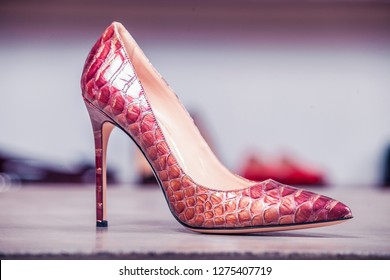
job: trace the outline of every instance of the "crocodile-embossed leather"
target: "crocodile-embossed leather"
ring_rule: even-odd
[[[162,187],[172,213],[180,222],[189,227],[197,229],[230,229],[285,225],[292,225],[340,220],[352,217],[350,209],[345,205],[333,199],[318,194],[284,185],[272,180],[268,180],[256,183],[252,186],[240,190],[222,191],[216,190],[211,186],[202,186],[193,181],[179,166],[166,141],[142,87],[124,47],[114,22],[103,34],[92,49],[86,61],[81,81],[83,96],[87,103],[99,114],[103,115],[113,123],[121,128],[131,136],[142,150],[151,164]]]

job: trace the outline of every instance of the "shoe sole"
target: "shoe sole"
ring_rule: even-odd
[[[261,227],[239,228],[233,228],[229,229],[223,228],[217,229],[219,228],[213,229],[200,229],[188,227],[187,228],[194,232],[212,234],[242,234],[255,233],[274,232],[292,230],[296,230],[313,228],[329,226],[339,224],[344,222],[352,218],[353,217],[347,218],[341,220],[329,221],[300,224],[276,225],[265,226]]]

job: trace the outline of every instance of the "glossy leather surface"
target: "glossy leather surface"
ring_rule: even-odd
[[[137,144],[142,150],[151,164],[163,190],[171,211],[180,222],[192,228],[239,228],[302,224],[340,220],[352,217],[350,209],[339,201],[307,191],[287,186],[271,180],[255,183],[251,186],[233,190],[218,190],[210,186],[201,186],[185,173],[172,152],[158,123],[139,79],[136,73],[120,37],[117,24],[113,23],[103,34],[91,51],[85,64],[81,81],[83,96],[94,113],[90,113],[92,119],[96,120],[103,116],[101,122],[108,121],[122,128]],[[154,203],[150,201],[144,203]]]

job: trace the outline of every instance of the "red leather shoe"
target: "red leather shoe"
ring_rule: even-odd
[[[149,62],[136,42],[122,25],[114,22],[103,34],[92,49],[86,61],[81,80],[82,94],[91,118],[95,139],[96,167],[97,226],[107,226],[106,205],[106,183],[105,179],[107,142],[112,128],[118,127],[132,139],[141,150],[150,164],[161,187],[172,214],[181,224],[194,231],[210,233],[246,233],[308,228],[336,224],[344,221],[352,217],[350,209],[342,203],[327,197],[281,184],[271,180],[260,182],[251,181],[233,174],[220,163],[202,137],[188,114],[173,91]]]

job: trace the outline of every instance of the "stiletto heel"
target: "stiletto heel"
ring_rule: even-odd
[[[96,227],[108,227],[107,214],[107,210],[106,193],[107,189],[106,170],[106,160],[107,148],[109,137],[114,127],[110,119],[97,111],[93,107],[89,102],[85,100],[85,103],[90,116],[91,121],[94,135],[95,152],[96,180]]]
[[[194,123],[175,93],[151,64],[135,41],[124,27],[119,23],[114,22],[105,31],[90,52],[85,63],[81,80],[82,94],[91,118],[95,137],[96,166],[97,226],[107,226],[106,207],[106,151],[108,139],[112,128],[116,126],[126,133],[138,146],[150,164],[167,202],[172,215],[183,225],[193,231],[207,233],[245,233],[301,229],[336,224],[352,218],[351,210],[344,204],[334,199],[311,192],[281,184],[271,179],[260,182],[247,180],[228,171],[215,156],[199,132]]]

